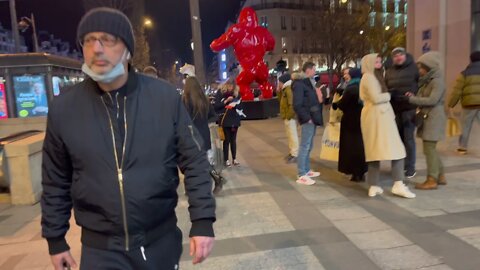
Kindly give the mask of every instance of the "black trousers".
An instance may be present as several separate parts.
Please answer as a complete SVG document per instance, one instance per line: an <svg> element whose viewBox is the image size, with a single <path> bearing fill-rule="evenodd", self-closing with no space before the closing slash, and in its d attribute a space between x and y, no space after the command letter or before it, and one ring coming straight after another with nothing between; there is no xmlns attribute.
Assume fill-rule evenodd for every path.
<svg viewBox="0 0 480 270"><path fill-rule="evenodd" d="M176 231L167 234L148 246L143 247L144 251L140 248L127 251L114 251L96 249L82 245L82 253L80 266L80 270L174 270L179 269L179 263L182 252L182 232L177 228Z"/></svg>
<svg viewBox="0 0 480 270"><path fill-rule="evenodd" d="M224 130L225 138L223 145L224 159L225 161L229 160L229 147L232 153L232 159L234 160L236 159L237 147L237 141L236 143L237 137L238 127L224 127L223 130Z"/></svg>

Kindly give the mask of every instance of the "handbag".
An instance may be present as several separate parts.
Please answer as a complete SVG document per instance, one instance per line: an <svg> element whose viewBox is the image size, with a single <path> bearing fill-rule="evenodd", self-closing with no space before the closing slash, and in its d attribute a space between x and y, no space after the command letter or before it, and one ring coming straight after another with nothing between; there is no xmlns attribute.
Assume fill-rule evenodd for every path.
<svg viewBox="0 0 480 270"><path fill-rule="evenodd" d="M223 124L228 111L228 109L226 109L224 114L223 115L222 119L218 128L218 132L219 138L222 142L223 141L225 140L225 134L223 128Z"/></svg>
<svg viewBox="0 0 480 270"><path fill-rule="evenodd" d="M417 111L415 117L415 123L417 128L420 129L423 127L425 121L428 117L428 113L424 112L420 109L417 109Z"/></svg>
<svg viewBox="0 0 480 270"><path fill-rule="evenodd" d="M453 137L461 135L461 132L460 125L457 119L453 118L454 117L449 117L447 121L447 136L449 137Z"/></svg>

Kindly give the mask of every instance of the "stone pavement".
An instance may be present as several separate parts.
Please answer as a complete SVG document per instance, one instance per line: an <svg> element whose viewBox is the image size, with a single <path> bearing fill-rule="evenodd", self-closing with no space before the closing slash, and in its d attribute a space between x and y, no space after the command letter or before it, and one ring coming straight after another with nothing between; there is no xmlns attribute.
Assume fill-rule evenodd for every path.
<svg viewBox="0 0 480 270"><path fill-rule="evenodd" d="M240 129L238 142L240 167L227 169L224 173L229 180L224 193L217 198L216 246L212 255L203 265L194 267L188 255L188 239L184 240L184 255L181 262L181 269L246 269L298 270L302 269L323 270L374 270L378 269L395 270L405 269L444 270L450 269L467 270L480 270L480 131L475 125L472 137L472 152L467 156L459 156L454 153L456 146L455 138L442 143L440 147L447 170L449 185L434 191L417 192L418 198L413 200L397 198L386 192L383 196L371 199L366 196L366 185L352 183L344 176L336 172L336 163L318 160L321 129L316 138L313 167L321 171L322 175L314 187L298 186L294 181L296 171L294 165L286 165L282 159L287 153L287 144L282 123L278 118L269 120L244 122ZM39 206L15 207L0 204L0 270L40 270L51 269L45 241L41 239L39 220ZM186 235L189 228L186 197L182 195L178 206L179 226ZM72 220L72 227L67 237L77 262L80 256L79 229ZM425 162L420 143L417 166L420 173L414 181L421 182L425 176ZM390 186L389 177L384 174L384 186ZM181 186L179 192L184 194Z"/></svg>

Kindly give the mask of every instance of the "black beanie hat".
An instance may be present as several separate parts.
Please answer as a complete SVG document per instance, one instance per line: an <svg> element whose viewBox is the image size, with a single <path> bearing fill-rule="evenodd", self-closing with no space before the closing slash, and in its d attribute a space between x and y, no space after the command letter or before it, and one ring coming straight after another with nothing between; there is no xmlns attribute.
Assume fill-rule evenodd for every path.
<svg viewBox="0 0 480 270"><path fill-rule="evenodd" d="M285 83L291 80L291 75L287 73L284 74L277 79L282 83Z"/></svg>
<svg viewBox="0 0 480 270"><path fill-rule="evenodd" d="M470 56L471 63L472 62L479 62L480 60L480 51L477 51L473 52Z"/></svg>
<svg viewBox="0 0 480 270"><path fill-rule="evenodd" d="M133 29L130 21L127 16L120 11L112 8L104 7L98 7L100 8L95 8L87 12L80 21L77 31L77 36L78 40L82 40L85 35L92 32L105 32L120 38L125 44L131 55L133 56L134 52L134 46L135 42L134 38Z"/></svg>

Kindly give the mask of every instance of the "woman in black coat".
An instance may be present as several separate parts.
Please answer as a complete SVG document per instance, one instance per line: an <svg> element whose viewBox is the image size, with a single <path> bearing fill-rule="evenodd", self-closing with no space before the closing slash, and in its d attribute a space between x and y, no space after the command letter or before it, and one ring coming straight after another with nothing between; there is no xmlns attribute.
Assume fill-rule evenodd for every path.
<svg viewBox="0 0 480 270"><path fill-rule="evenodd" d="M364 175L367 171L367 165L365 159L364 146L362 136L360 119L363 106L359 96L359 85L362 74L360 69L352 68L349 72L351 79L345 90L341 99L337 104L338 108L343 111L343 116L341 121L340 136L339 162L338 167L339 171L348 175L352 175L351 181L359 182L364 181Z"/></svg>
<svg viewBox="0 0 480 270"><path fill-rule="evenodd" d="M194 126L197 130L201 136L203 140L203 145L202 150L207 151L211 149L211 139L210 135L209 122L214 122L216 118L215 112L202 89L200 84L195 77L188 77L185 81L184 91L182 98L185 106L192 120Z"/></svg>
<svg viewBox="0 0 480 270"><path fill-rule="evenodd" d="M238 129L241 125L241 117L237 110L241 110L242 108L237 87L233 81L227 81L217 93L215 99L215 111L219 114L218 125L224 129L225 139L223 143L223 148L225 164L228 168L232 165L237 166L241 164L236 160L237 148L237 135ZM233 163L230 161L229 156L229 150L231 150Z"/></svg>

